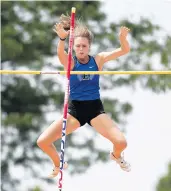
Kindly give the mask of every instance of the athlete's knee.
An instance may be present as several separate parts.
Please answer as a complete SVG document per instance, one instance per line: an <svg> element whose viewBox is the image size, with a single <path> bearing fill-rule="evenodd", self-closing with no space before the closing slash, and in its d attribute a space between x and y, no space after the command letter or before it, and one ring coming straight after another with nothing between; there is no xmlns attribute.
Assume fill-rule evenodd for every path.
<svg viewBox="0 0 171 191"><path fill-rule="evenodd" d="M41 148L43 148L47 145L45 139L44 139L40 136L37 140L37 145Z"/></svg>

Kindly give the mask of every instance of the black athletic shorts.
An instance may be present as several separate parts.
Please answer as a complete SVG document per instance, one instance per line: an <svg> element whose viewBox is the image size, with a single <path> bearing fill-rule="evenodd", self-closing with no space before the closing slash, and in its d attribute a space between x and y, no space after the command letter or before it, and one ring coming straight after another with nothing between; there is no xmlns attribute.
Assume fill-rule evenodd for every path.
<svg viewBox="0 0 171 191"><path fill-rule="evenodd" d="M105 113L103 105L100 99L95 99L97 100L80 101L75 100L71 100L69 101L68 112L71 115L79 121L81 126L82 126L86 123L89 123L87 124L91 125L90 122L92 119L103 113Z"/></svg>

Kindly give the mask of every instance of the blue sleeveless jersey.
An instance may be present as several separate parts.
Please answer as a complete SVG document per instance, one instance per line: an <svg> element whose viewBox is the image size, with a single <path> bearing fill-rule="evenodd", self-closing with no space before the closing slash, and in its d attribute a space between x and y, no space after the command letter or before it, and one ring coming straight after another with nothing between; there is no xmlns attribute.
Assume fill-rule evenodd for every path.
<svg viewBox="0 0 171 191"><path fill-rule="evenodd" d="M100 95L99 90L100 89L99 84L99 75L82 74L80 75L71 75L70 78L70 100L79 100L77 101L91 100L100 99ZM76 57L74 57L74 66L73 71L98 71L98 67L96 63L94 58L91 56L89 56L89 62L86 64L80 64Z"/></svg>

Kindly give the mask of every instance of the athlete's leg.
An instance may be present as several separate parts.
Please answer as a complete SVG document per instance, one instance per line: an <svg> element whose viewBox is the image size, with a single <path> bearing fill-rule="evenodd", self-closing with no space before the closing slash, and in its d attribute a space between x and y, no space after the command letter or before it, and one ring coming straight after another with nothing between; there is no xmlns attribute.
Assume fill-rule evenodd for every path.
<svg viewBox="0 0 171 191"><path fill-rule="evenodd" d="M61 119L54 121L40 136L37 141L37 145L51 158L53 162L55 167L59 167L60 163L60 159L57 151L53 143L54 142L59 139L61 138L62 132L62 126L63 120L61 116ZM66 135L67 135L71 133L79 127L80 127L80 124L77 119L76 119L72 116L69 113L67 119Z"/></svg>
<svg viewBox="0 0 171 191"><path fill-rule="evenodd" d="M111 159L115 160L120 166L123 170L128 171L130 171L130 164L126 162L121 154L123 150L127 147L127 143L125 138L123 134L116 125L109 117L108 115L104 113L105 114L101 114L91 120L91 124L96 130L98 132L103 136L109 140L113 143L113 151L111 154Z"/></svg>
<svg viewBox="0 0 171 191"><path fill-rule="evenodd" d="M91 124L96 130L98 132L103 136L109 140L113 143L113 155L117 158L119 158L121 156L121 152L126 148L127 144L126 140L123 134L113 121L112 121L108 115L104 113L99 115L93 119L91 120Z"/></svg>

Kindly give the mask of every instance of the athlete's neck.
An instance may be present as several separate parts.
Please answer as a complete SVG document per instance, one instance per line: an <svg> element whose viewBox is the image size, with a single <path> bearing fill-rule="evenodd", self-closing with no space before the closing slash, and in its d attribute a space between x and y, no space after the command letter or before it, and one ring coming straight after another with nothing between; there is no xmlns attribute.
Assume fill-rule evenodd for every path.
<svg viewBox="0 0 171 191"><path fill-rule="evenodd" d="M89 62L89 56L87 56L83 58L77 58L77 59L80 63L85 64Z"/></svg>

